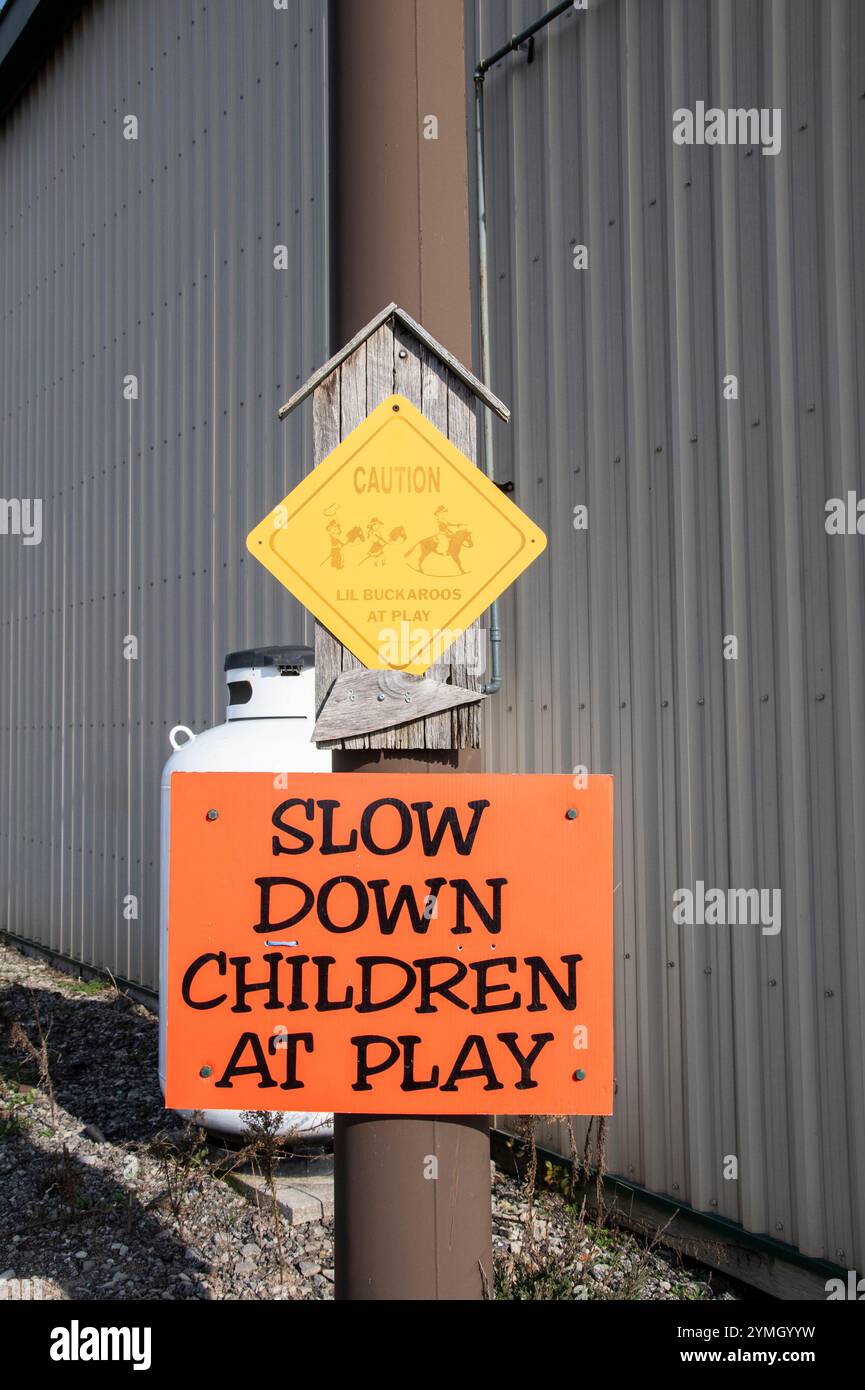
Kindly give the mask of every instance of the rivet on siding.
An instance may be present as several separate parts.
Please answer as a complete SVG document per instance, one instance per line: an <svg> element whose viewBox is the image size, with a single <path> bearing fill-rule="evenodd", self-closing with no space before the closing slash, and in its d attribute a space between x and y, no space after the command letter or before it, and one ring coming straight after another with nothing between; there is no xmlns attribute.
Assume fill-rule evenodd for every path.
<svg viewBox="0 0 865 1390"><path fill-rule="evenodd" d="M620 706L620 708L624 709L627 705L627 701L621 701Z"/></svg>
<svg viewBox="0 0 865 1390"><path fill-rule="evenodd" d="M672 1186L672 1190L674 1191L678 1191L679 1189L679 1184L677 1183L673 1183Z"/></svg>
<svg viewBox="0 0 865 1390"><path fill-rule="evenodd" d="M710 967L705 967L704 970L704 974L709 975L713 974L712 973L712 968Z"/></svg>
<svg viewBox="0 0 865 1390"><path fill-rule="evenodd" d="M710 1199L710 1206L715 1207L719 1206L718 1205L718 1200L713 1198L714 1199Z"/></svg>
<svg viewBox="0 0 865 1390"><path fill-rule="evenodd" d="M825 693L821 692L816 697L818 702L822 702L825 698Z"/></svg>
<svg viewBox="0 0 865 1390"><path fill-rule="evenodd" d="M784 1228L783 1223L779 1222L775 1222L775 1230L781 1232Z"/></svg>
<svg viewBox="0 0 865 1390"><path fill-rule="evenodd" d="M585 1079L585 1071L582 1069L577 1069L573 1074L573 1079L579 1081Z"/></svg>
<svg viewBox="0 0 865 1390"><path fill-rule="evenodd" d="M630 952L626 952L624 958L626 959L630 959L631 954Z"/></svg>
<svg viewBox="0 0 865 1390"><path fill-rule="evenodd" d="M406 349L403 348L399 350L398 355L400 359L405 359L408 355Z"/></svg>
<svg viewBox="0 0 865 1390"><path fill-rule="evenodd" d="M763 703L767 703L769 699L769 698L768 694L763 694L761 697L761 702Z"/></svg>
<svg viewBox="0 0 865 1390"><path fill-rule="evenodd" d="M815 404L813 403L806 406L806 413L814 413L816 408Z"/></svg>
<svg viewBox="0 0 865 1390"><path fill-rule="evenodd" d="M392 407L393 412L399 412L400 408L398 404L394 404Z"/></svg>
<svg viewBox="0 0 865 1390"><path fill-rule="evenodd" d="M824 997L829 998L834 997L834 990L830 989L824 990Z"/></svg>
<svg viewBox="0 0 865 1390"><path fill-rule="evenodd" d="M690 436L690 442L697 442L698 438L698 434L694 434Z"/></svg>
<svg viewBox="0 0 865 1390"><path fill-rule="evenodd" d="M377 696L377 700L380 702L384 702L386 696L380 692ZM350 698L354 698L351 695Z"/></svg>
<svg viewBox="0 0 865 1390"><path fill-rule="evenodd" d="M760 417L755 417L752 421L752 427L756 427L760 425Z"/></svg>
<svg viewBox="0 0 865 1390"><path fill-rule="evenodd" d="M778 984L777 983L776 979L772 978L770 978L768 982L770 987L774 987Z"/></svg>
<svg viewBox="0 0 865 1390"><path fill-rule="evenodd" d="M671 960L667 962L668 968L674 968L675 966L675 962Z"/></svg>
<svg viewBox="0 0 865 1390"><path fill-rule="evenodd" d="M574 808L569 808L566 812L566 818L569 820L574 820L577 818L578 814L577 810Z"/></svg>
<svg viewBox="0 0 865 1390"><path fill-rule="evenodd" d="M205 1065L200 1068L200 1076L203 1078L209 1077L212 1073L212 1067L209 1065Z"/></svg>
<svg viewBox="0 0 865 1390"><path fill-rule="evenodd" d="M206 814L206 819L211 822L215 821L218 817L218 811L214 809L209 809Z"/></svg>
<svg viewBox="0 0 865 1390"><path fill-rule="evenodd" d="M668 700L664 699L661 703L661 707L663 708L667 708L669 704Z"/></svg>
<svg viewBox="0 0 865 1390"><path fill-rule="evenodd" d="M701 706L705 704L705 698L703 697L698 697L697 702L698 705Z"/></svg>

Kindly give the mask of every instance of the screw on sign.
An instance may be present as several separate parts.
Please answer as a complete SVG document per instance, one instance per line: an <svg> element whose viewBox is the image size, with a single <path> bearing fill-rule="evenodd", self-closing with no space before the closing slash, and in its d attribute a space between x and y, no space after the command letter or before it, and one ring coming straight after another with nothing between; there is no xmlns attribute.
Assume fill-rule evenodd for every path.
<svg viewBox="0 0 865 1390"><path fill-rule="evenodd" d="M612 779L590 777L575 818L571 776L395 774L387 780L368 774L296 774L278 794L266 773L177 773L172 780L167 1105L177 1108L281 1109L389 1114L611 1113L612 1092Z"/></svg>

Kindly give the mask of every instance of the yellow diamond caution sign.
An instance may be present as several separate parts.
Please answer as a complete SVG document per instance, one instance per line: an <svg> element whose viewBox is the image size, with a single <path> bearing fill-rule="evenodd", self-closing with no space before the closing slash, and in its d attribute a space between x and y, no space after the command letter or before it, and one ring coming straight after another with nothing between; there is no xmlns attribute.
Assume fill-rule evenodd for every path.
<svg viewBox="0 0 865 1390"><path fill-rule="evenodd" d="M547 546L545 534L403 396L394 395L386 399L247 536L248 549L367 667L423 674Z"/></svg>

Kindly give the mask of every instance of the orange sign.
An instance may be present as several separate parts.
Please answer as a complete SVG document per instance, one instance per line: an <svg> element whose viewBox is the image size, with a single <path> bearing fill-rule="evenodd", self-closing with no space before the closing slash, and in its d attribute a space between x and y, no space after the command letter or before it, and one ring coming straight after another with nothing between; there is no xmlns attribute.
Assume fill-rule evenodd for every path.
<svg viewBox="0 0 865 1390"><path fill-rule="evenodd" d="M612 985L612 778L594 776L579 790L570 776L498 775L178 773L172 774L166 1104L173 1108L408 1113L609 1114L613 1093Z"/></svg>

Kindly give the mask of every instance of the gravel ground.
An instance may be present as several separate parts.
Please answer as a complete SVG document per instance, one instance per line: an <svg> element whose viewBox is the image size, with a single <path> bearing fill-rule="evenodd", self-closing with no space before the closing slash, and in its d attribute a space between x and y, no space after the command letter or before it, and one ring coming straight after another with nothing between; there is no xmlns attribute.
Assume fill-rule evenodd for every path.
<svg viewBox="0 0 865 1390"><path fill-rule="evenodd" d="M156 1072L157 1028L155 1016L109 985L84 983L0 944L0 1282L31 1280L23 1295L57 1299L330 1299L333 1292L333 1223L276 1227L269 1203L259 1209L232 1188L225 1167L238 1158L201 1142L191 1125L180 1131L175 1117L163 1110ZM497 1172L492 1179L497 1296L508 1298L730 1299L737 1296L724 1281L620 1233L583 1224L559 1198L541 1195L534 1202L531 1237L527 1196L515 1181ZM47 1041L50 1081L41 1065L40 1028Z"/></svg>

